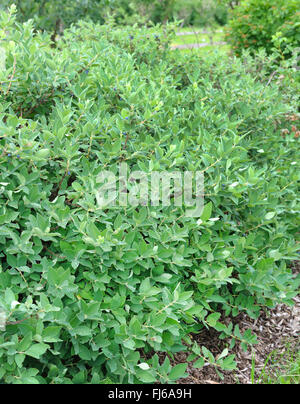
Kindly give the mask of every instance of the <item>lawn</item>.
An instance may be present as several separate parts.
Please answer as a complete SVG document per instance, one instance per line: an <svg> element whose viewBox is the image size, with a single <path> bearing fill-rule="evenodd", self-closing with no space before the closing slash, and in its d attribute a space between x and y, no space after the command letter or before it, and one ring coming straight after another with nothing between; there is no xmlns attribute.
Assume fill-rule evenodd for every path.
<svg viewBox="0 0 300 404"><path fill-rule="evenodd" d="M187 45L187 49L180 49L181 52L186 53L192 52L197 54L210 53L217 51L223 54L227 54L230 49L229 45L220 44L216 45L216 43L224 42L224 31L219 29L214 32L209 33L204 30L200 28L191 28L187 27L179 30L171 46L178 46ZM202 45L209 44L202 47L189 48L188 46L193 45L191 44ZM177 35L180 33L185 35Z"/></svg>
<svg viewBox="0 0 300 404"><path fill-rule="evenodd" d="M174 39L174 44L179 45L183 44L206 43L215 42L223 42L224 40L224 33L219 30L209 33L210 32L205 33L205 31L199 29L191 28L189 30L181 31L180 29L180 33L182 33L186 32L187 34L183 35L178 35L178 31L175 41ZM193 32L193 34L188 35L190 34L187 33Z"/></svg>
<svg viewBox="0 0 300 404"><path fill-rule="evenodd" d="M230 50L230 46L228 45L210 45L199 48L196 48L178 49L173 50L175 51L187 54L194 54L201 55L208 54L206 55L219 54L225 56L229 54Z"/></svg>

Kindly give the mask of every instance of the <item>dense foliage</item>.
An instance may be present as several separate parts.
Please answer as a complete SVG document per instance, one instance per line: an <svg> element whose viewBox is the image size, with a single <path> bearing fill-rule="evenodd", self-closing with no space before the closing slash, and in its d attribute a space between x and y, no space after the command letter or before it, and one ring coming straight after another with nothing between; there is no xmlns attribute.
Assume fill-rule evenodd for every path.
<svg viewBox="0 0 300 404"><path fill-rule="evenodd" d="M291 57L293 53L298 57L298 63L299 61L300 37L300 11L298 11L281 25L278 29L275 35L272 37L272 41L276 50L280 52L281 59L285 59Z"/></svg>
<svg viewBox="0 0 300 404"><path fill-rule="evenodd" d="M216 24L225 25L227 21L228 7L222 1L216 0L171 0L170 3L169 10L165 10L165 20L173 21L174 19L182 21L182 25L191 26L204 26L202 27L211 26ZM157 17L156 19L152 18L155 22L165 22L159 17L163 14L156 12ZM155 7L152 12L152 14L155 10Z"/></svg>
<svg viewBox="0 0 300 404"><path fill-rule="evenodd" d="M293 131L280 132L297 119L292 104L284 102L276 84L264 82L248 72L242 60L187 57L167 50L172 27L161 30L116 29L110 25L99 26L84 22L66 31L54 49L48 34L34 33L32 24L16 25L13 15L2 14L0 21L0 45L2 52L0 79L0 295L0 381L4 383L62 383L137 382L174 381L185 375L186 363L171 367L168 355L162 363L155 352L173 353L188 350L196 368L212 362L218 371L234 369L234 358L225 350L216 358L205 348L193 342L192 335L209 326L220 332L220 338L231 337L231 346L238 340L245 349L256 340L249 330L243 334L229 319L244 311L255 318L262 307L273 307L278 301L291 304L299 283L289 268L289 262L297 257L296 237L299 226L299 195L297 187L299 179L299 140ZM205 207L201 218L186 217L183 207L119 206L99 210L95 196L98 174L105 168L117 173L120 162L150 174L152 171L201 170L205 175Z"/></svg>
<svg viewBox="0 0 300 404"><path fill-rule="evenodd" d="M226 1L220 0L108 0L71 0L64 2L57 0L2 0L0 6L3 10L15 3L18 11L18 20L24 22L34 17L36 28L58 31L81 19L91 20L103 24L112 15L118 24L137 24L142 25L149 24L151 21L155 23L163 23L180 19L183 25L197 25L206 26L210 24L219 24L224 25L227 20L227 12L228 6Z"/></svg>
<svg viewBox="0 0 300 404"><path fill-rule="evenodd" d="M244 0L232 10L229 25L228 38L236 54L240 55L244 49L250 48L253 52L263 47L270 54L273 50L275 44L279 43L274 40L277 38L287 38L281 41L281 48L283 52L287 46L300 46L299 13L299 4L298 0ZM285 50L290 53L290 49Z"/></svg>
<svg viewBox="0 0 300 404"><path fill-rule="evenodd" d="M110 6L111 2L108 0L71 0L67 1L53 0L2 0L0 7L5 10L12 5L16 5L17 9L17 19L21 22L25 22L30 19L34 19L35 28L52 31L56 30L58 33L71 24L81 19L88 19L96 22L103 23L108 14L111 9ZM115 4L115 0L111 3Z"/></svg>

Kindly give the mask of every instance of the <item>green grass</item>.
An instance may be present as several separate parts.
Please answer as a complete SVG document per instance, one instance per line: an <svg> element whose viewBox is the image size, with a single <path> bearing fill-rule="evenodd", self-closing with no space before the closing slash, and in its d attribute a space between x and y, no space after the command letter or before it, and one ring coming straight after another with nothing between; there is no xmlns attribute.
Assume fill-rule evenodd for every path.
<svg viewBox="0 0 300 404"><path fill-rule="evenodd" d="M188 44L201 43L210 43L211 39L209 34L204 34L199 34L187 35L177 36L174 40L173 46L174 45ZM212 41L215 42L219 42L224 41L224 34L219 32L215 32L212 36Z"/></svg>
<svg viewBox="0 0 300 404"><path fill-rule="evenodd" d="M191 54L191 53L199 55L199 56L204 55L212 54L216 53L220 55L221 56L226 56L229 54L230 50L230 46L228 45L218 45L220 46L213 45L211 45L200 48L184 49L177 49L173 51L176 52Z"/></svg>
<svg viewBox="0 0 300 404"><path fill-rule="evenodd" d="M224 41L224 33L218 29L211 35L207 33L202 33L203 28L191 27L184 27L186 28L179 29L178 32L194 32L201 31L201 33L196 33L189 35L176 36L173 41L172 45L181 45L198 44L205 43L216 42L220 42ZM180 49L180 53L195 53L201 55L205 54L209 54L217 52L222 55L225 55L229 53L230 49L229 45L208 45L201 48L184 49Z"/></svg>
<svg viewBox="0 0 300 404"><path fill-rule="evenodd" d="M296 351L292 349L290 345L287 345L286 352L279 354L275 351L270 354L266 360L265 365L257 379L254 378L255 371L254 360L253 362L251 380L252 378L252 384L300 384L300 350Z"/></svg>
<svg viewBox="0 0 300 404"><path fill-rule="evenodd" d="M179 28L178 27L177 32L200 32L207 31L211 31L213 30L209 28L199 27L191 26L193 27L187 27ZM220 27L217 27L219 28L215 29L216 32L223 31L221 32L225 31Z"/></svg>

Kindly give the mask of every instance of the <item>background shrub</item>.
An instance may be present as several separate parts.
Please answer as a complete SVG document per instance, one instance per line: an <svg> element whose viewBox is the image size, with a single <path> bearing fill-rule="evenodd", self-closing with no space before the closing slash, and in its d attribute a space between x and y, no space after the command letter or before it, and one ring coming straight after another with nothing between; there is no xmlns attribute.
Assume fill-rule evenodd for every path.
<svg viewBox="0 0 300 404"><path fill-rule="evenodd" d="M122 24L131 25L135 24L142 25L149 25L151 22L156 23L164 23L178 19L182 20L182 24L187 26L191 25L204 26L219 24L224 25L227 21L227 11L228 5L221 0L133 0L129 1L125 0L70 0L67 2L62 2L58 0L2 0L0 6L4 10L15 3L18 11L17 17L19 21L24 22L33 18L35 23L35 28L46 30L55 31L60 34L63 29L80 20L90 20L102 24L112 15L118 24Z"/></svg>
<svg viewBox="0 0 300 404"><path fill-rule="evenodd" d="M273 36L282 31L288 35L288 43L299 46L299 14L296 14L299 8L299 4L297 0L244 0L231 11L228 34L228 38L236 54L240 55L242 51L249 48L253 52L263 47L267 53L271 53L274 47Z"/></svg>
<svg viewBox="0 0 300 404"><path fill-rule="evenodd" d="M293 131L280 135L295 107L284 101L276 85L270 85L247 72L248 65L239 59L187 57L167 50L173 27L137 30L131 27L120 29L83 22L68 29L53 49L49 34L35 33L31 21L17 26L12 15L2 14L0 21L1 46L6 55L0 75L0 328L0 382L5 383L29 383L172 382L185 375L186 363L171 367L168 357L161 363L156 352L164 352L170 355L186 349L197 368L211 362L219 370L232 370L236 365L226 348L218 358L191 340L190 335L208 326L217 329L221 338L230 337L232 347L237 340L245 348L256 339L249 329L243 334L228 318L244 312L255 319L262 307L273 307L278 301L292 305L299 283L289 268L289 262L297 257L296 239L299 226L299 194L298 139ZM143 206L122 208L99 209L95 196L98 174L105 168L117 173L121 161L150 174L154 170L202 170L205 174L205 209L200 219L185 217L184 208Z"/></svg>
<svg viewBox="0 0 300 404"><path fill-rule="evenodd" d="M300 12L297 12L283 23L278 29L277 33L272 37L272 41L276 50L280 52L281 59L285 59L291 57L294 52L297 58L295 66L298 66L299 59L300 43Z"/></svg>
<svg viewBox="0 0 300 404"><path fill-rule="evenodd" d="M13 4L15 4L17 8L17 20L24 23L30 19L34 19L35 28L38 29L53 31L60 33L67 27L81 19L86 19L94 21L94 22L103 23L108 13L112 9L108 6L111 4L110 0L71 0L64 2L57 0L2 0L0 7L4 11ZM114 0L112 4L117 4Z"/></svg>

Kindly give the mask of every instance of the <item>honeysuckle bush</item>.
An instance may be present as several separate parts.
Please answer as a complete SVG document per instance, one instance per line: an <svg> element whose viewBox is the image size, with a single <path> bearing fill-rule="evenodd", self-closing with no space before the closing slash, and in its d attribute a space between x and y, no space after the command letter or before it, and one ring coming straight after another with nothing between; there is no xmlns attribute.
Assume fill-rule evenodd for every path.
<svg viewBox="0 0 300 404"><path fill-rule="evenodd" d="M171 383L186 375L187 364L171 365L172 356L179 351L189 351L188 359L196 368L211 363L220 374L235 368L235 360L230 350L236 342L245 349L257 340L249 329L243 334L232 319L243 312L254 318L263 310L281 302L291 305L299 287L299 279L293 275L289 265L297 256L297 230L299 226L299 195L297 187L299 179L299 139L292 133L282 136L280 131L286 124L286 117L295 112L293 104L287 104L275 84L268 85L247 72L242 59L202 58L183 55L168 48L173 28L142 30L131 28L118 29L110 25L100 26L83 23L66 31L54 48L48 35L35 32L31 22L16 25L13 12L1 15L0 33L2 53L0 123L0 382L5 383ZM184 206L112 206L103 210L96 202L97 175L105 169L117 173L121 162L149 174L153 171L201 171L205 176L205 205L201 218L187 217ZM194 342L193 336L206 327L215 329L229 346L216 357L205 347ZM166 352L166 360L160 361L157 352Z"/></svg>
<svg viewBox="0 0 300 404"><path fill-rule="evenodd" d="M274 51L274 47L280 46L281 53L286 57L290 56L292 52L291 48L300 46L299 27L299 2L296 0L242 0L238 5L231 10L228 27L227 38L233 49L237 55L241 55L244 49L249 49L253 54L260 48L264 48L269 55Z"/></svg>

